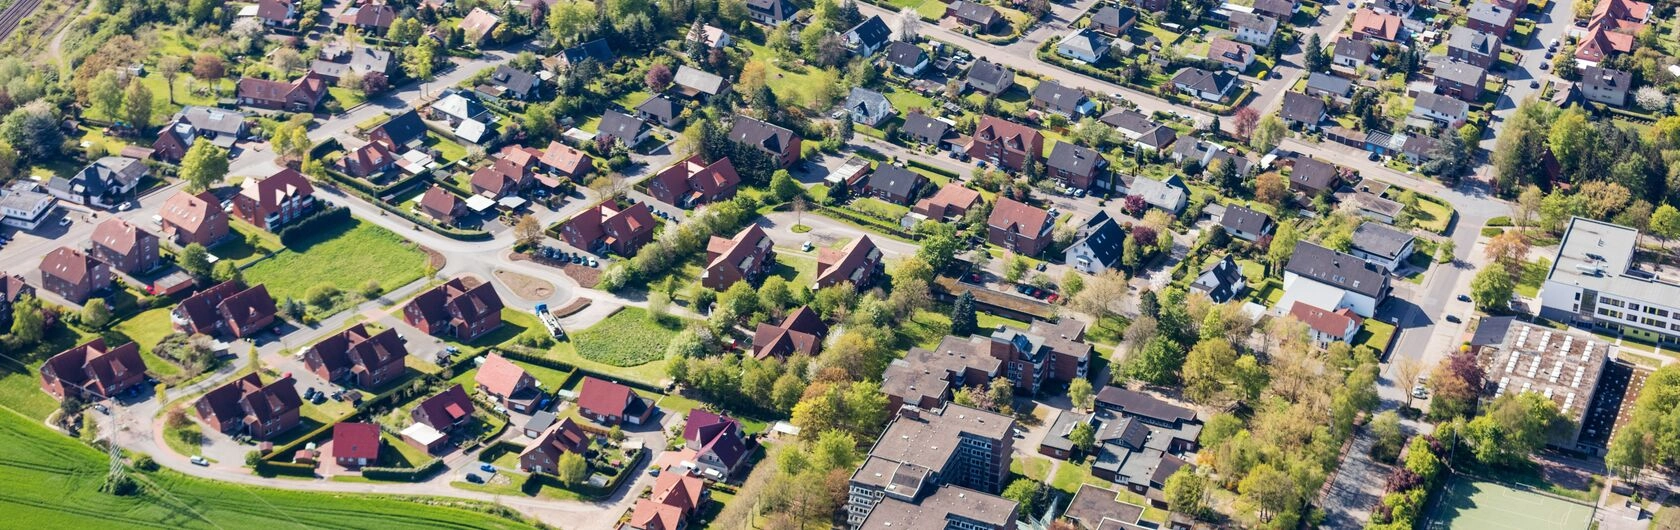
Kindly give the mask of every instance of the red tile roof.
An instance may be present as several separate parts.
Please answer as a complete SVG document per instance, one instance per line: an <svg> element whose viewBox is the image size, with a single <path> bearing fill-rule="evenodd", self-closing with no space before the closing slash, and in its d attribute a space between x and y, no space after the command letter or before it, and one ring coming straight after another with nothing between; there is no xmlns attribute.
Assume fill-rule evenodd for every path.
<svg viewBox="0 0 1680 530"><path fill-rule="evenodd" d="M648 530L675 530L682 524L683 513L680 508L664 504L648 499L642 499L637 501L632 511L630 523L632 527Z"/></svg>
<svg viewBox="0 0 1680 530"><path fill-rule="evenodd" d="M213 217L220 217L224 215L219 210L219 202L213 193L206 191L196 195L184 192L179 192L168 199L162 208L161 215L164 221L179 227L186 232L197 233L204 222Z"/></svg>
<svg viewBox="0 0 1680 530"><path fill-rule="evenodd" d="M485 387L487 391L493 394L505 397L511 396L517 389L521 380L527 376L527 372L498 354L492 353L487 356L485 361L475 376L475 383Z"/></svg>
<svg viewBox="0 0 1680 530"><path fill-rule="evenodd" d="M379 426L369 423L344 422L335 425L333 429L332 442L332 457L340 459L363 459L374 460L378 458L381 442Z"/></svg>
<svg viewBox="0 0 1680 530"><path fill-rule="evenodd" d="M1046 210L1025 204L1006 197L999 197L988 222L989 226L1009 231L1012 226L1015 232L1029 236L1037 236L1050 224L1051 218Z"/></svg>
<svg viewBox="0 0 1680 530"><path fill-rule="evenodd" d="M1346 307L1335 311L1329 311L1301 302L1295 302L1291 308L1289 314L1320 333L1335 337L1343 337L1347 332L1350 326L1357 326L1363 320Z"/></svg>
<svg viewBox="0 0 1680 530"><path fill-rule="evenodd" d="M634 392L628 387L620 384L586 376L582 382L577 400L579 407L599 414L623 416Z"/></svg>

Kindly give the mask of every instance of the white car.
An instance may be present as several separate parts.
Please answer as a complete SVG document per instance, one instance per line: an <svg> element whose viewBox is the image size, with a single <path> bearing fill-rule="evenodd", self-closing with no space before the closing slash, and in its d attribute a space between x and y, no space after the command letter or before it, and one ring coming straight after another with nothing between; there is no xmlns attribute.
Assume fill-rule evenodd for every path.
<svg viewBox="0 0 1680 530"><path fill-rule="evenodd" d="M195 455L190 458L190 461L192 464L206 467L209 465L209 461L204 457Z"/></svg>
<svg viewBox="0 0 1680 530"><path fill-rule="evenodd" d="M1411 394L1413 398L1422 399L1427 397L1427 391L1423 384L1416 384L1412 390Z"/></svg>

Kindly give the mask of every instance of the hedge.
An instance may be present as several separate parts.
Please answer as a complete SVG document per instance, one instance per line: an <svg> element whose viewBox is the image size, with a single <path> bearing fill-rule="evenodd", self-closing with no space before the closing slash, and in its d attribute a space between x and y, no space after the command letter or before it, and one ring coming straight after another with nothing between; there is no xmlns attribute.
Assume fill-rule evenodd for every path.
<svg viewBox="0 0 1680 530"><path fill-rule="evenodd" d="M526 494L535 494L540 487L555 487L574 492L586 500L597 500L605 498L613 494L627 479L637 475L628 471L637 466L647 456L647 450L643 449L637 452L637 457L626 463L623 471L618 473L605 485L598 487L590 485L587 481L580 484L569 486L561 482L556 475L544 473L531 473L521 487Z"/></svg>
<svg viewBox="0 0 1680 530"><path fill-rule="evenodd" d="M361 473L363 477L372 480L403 482L421 482L444 467L442 459L434 458L420 466L412 468L370 467L363 467Z"/></svg>
<svg viewBox="0 0 1680 530"><path fill-rule="evenodd" d="M906 159L906 162L909 166L920 168L955 180L961 177L954 172L941 168L933 166L914 158Z"/></svg>
<svg viewBox="0 0 1680 530"><path fill-rule="evenodd" d="M511 452L516 453L523 452L527 447L507 440L502 440L488 446L483 450L478 453L477 458L482 462L492 462L502 454Z"/></svg>
<svg viewBox="0 0 1680 530"><path fill-rule="evenodd" d="M1498 216L1490 219L1486 222L1486 226L1493 227L1506 227L1513 226L1512 220L1506 216Z"/></svg>
<svg viewBox="0 0 1680 530"><path fill-rule="evenodd" d="M276 462L260 459L255 467L256 474L267 477L279 475L309 477L315 477L315 465L311 464L284 462Z"/></svg>
<svg viewBox="0 0 1680 530"><path fill-rule="evenodd" d="M326 172L333 181L349 187L349 192L387 212L394 214L418 225L424 226L436 233L461 241L484 241L492 239L493 235L481 230L461 230L437 225L432 221L392 205L388 203L380 197L384 192L409 184L423 177L418 175L405 178L385 187L370 188L360 180L330 169Z"/></svg>
<svg viewBox="0 0 1680 530"><path fill-rule="evenodd" d="M325 206L307 216L284 227L277 234L282 244L289 247L301 240L323 232L326 227L350 222L351 214L349 210L343 207Z"/></svg>
<svg viewBox="0 0 1680 530"><path fill-rule="evenodd" d="M621 378L608 374L580 368L561 361L525 352L515 350L519 346L505 347L500 352L505 358L572 373L572 377L588 376L603 380L612 381L635 389L658 394L664 394L664 389L640 382Z"/></svg>

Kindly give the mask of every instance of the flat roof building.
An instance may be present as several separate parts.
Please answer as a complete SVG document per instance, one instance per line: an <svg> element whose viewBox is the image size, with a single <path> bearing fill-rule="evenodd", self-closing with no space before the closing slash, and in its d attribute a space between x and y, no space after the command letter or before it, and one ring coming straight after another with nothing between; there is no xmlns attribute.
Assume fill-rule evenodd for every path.
<svg viewBox="0 0 1680 530"><path fill-rule="evenodd" d="M1653 253L1635 249L1640 234L1634 228L1582 218L1573 218L1563 238L1549 274L1540 291L1540 316L1605 332L1616 333L1665 346L1680 346L1680 269L1679 265Z"/></svg>
<svg viewBox="0 0 1680 530"><path fill-rule="evenodd" d="M1488 372L1482 394L1492 398L1514 393L1531 392L1540 394L1555 403L1564 417L1570 420L1574 428L1552 440L1551 444L1560 448L1574 450L1585 418L1602 373L1614 346L1607 340L1583 332L1559 330L1510 319L1483 319L1481 326L1491 329L1477 331L1472 343ZM1497 343L1491 340L1501 327L1505 330Z"/></svg>

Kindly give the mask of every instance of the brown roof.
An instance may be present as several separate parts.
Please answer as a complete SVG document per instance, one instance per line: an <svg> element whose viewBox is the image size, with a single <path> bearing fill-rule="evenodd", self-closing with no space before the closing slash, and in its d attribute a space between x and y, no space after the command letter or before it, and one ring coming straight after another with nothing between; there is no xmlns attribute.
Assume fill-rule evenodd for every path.
<svg viewBox="0 0 1680 530"><path fill-rule="evenodd" d="M749 255L754 254L763 247L768 247L767 242L768 236L758 224L752 224L732 238L724 238L713 236L708 243L708 255L714 256L707 265L708 269L720 266L739 263Z"/></svg>
<svg viewBox="0 0 1680 530"><path fill-rule="evenodd" d="M435 422L439 422L445 426L470 416L474 409L473 403L459 383L441 392L425 399L417 406L417 410L422 410L427 418Z"/></svg>
<svg viewBox="0 0 1680 530"><path fill-rule="evenodd" d="M314 189L306 176L292 168L285 168L264 179L247 179L242 183L240 194L255 201L260 212L276 211L286 199L293 196L305 197L313 195Z"/></svg>
<svg viewBox="0 0 1680 530"><path fill-rule="evenodd" d="M259 0L257 4L257 9L256 16L262 19L279 22L285 22L287 14L293 4L290 0Z"/></svg>
<svg viewBox="0 0 1680 530"><path fill-rule="evenodd" d="M371 334L364 324L358 324L341 333L330 335L311 347L329 370L348 368L352 370L371 370L406 356L407 351L394 328L389 328L377 334Z"/></svg>
<svg viewBox="0 0 1680 530"><path fill-rule="evenodd" d="M521 459L528 454L539 453L547 454L550 461L558 462L558 457L561 453L570 452L581 453L587 449L589 444L588 435L569 417L551 425L520 453Z"/></svg>
<svg viewBox="0 0 1680 530"><path fill-rule="evenodd" d="M753 336L752 349L756 358L762 359L787 348L796 353L814 354L829 330L813 310L808 307L802 306L788 315L779 326L761 322Z"/></svg>
<svg viewBox="0 0 1680 530"><path fill-rule="evenodd" d="M542 164L549 166L569 175L576 175L586 172L590 158L581 151L556 141L552 141L541 153L540 160Z"/></svg>
<svg viewBox="0 0 1680 530"><path fill-rule="evenodd" d="M423 194L419 202L421 207L434 216L451 216L462 204L461 199L442 187L434 185Z"/></svg>
<svg viewBox="0 0 1680 530"><path fill-rule="evenodd" d="M259 284L226 297L220 304L221 311L238 325L246 326L274 316L278 313L275 302L264 285Z"/></svg>
<svg viewBox="0 0 1680 530"><path fill-rule="evenodd" d="M43 276L48 276L66 281L73 284L81 284L88 280L94 269L104 265L81 251L70 247L59 247L46 255L40 267Z"/></svg>
<svg viewBox="0 0 1680 530"><path fill-rule="evenodd" d="M976 141L990 142L992 137L1001 138L1007 149L1017 151L1029 151L1033 145L1042 145L1042 136L1036 129L993 116L983 116L976 127L976 131L973 137ZM1031 157L1037 158L1042 153L1027 153Z"/></svg>
<svg viewBox="0 0 1680 530"><path fill-rule="evenodd" d="M700 478L682 473L666 473L657 478L650 497L653 501L680 508L685 512L690 512L698 507L705 485L704 481Z"/></svg>
<svg viewBox="0 0 1680 530"><path fill-rule="evenodd" d="M327 87L322 78L318 74L310 73L290 82L249 77L241 78L236 87L236 93L238 97L271 102L287 102L295 92L307 99L318 100Z"/></svg>
<svg viewBox="0 0 1680 530"><path fill-rule="evenodd" d="M525 370L498 354L492 352L480 367L474 379L475 383L484 387L489 393L505 397L512 396L522 381L529 376Z"/></svg>
<svg viewBox="0 0 1680 530"><path fill-rule="evenodd" d="M639 499L631 511L630 527L637 528L665 530L676 530L683 522L683 510L678 507L656 502L650 499Z"/></svg>
<svg viewBox="0 0 1680 530"><path fill-rule="evenodd" d="M980 199L980 192L953 182L943 186L933 195L918 202L915 209L924 211L933 208L942 210L950 205L965 210L973 207Z"/></svg>
<svg viewBox="0 0 1680 530"><path fill-rule="evenodd" d="M472 174L471 183L474 187L499 195L511 192L513 188L520 187L529 176L527 171L528 167L522 166L515 160L507 158L498 158L493 163L479 169Z"/></svg>
<svg viewBox="0 0 1680 530"><path fill-rule="evenodd" d="M696 154L666 168L653 177L654 183L677 195L681 195L690 191L709 196L739 184L741 179L730 159L726 157L707 165L701 155Z"/></svg>
<svg viewBox="0 0 1680 530"><path fill-rule="evenodd" d="M220 208L219 202L213 193L206 191L196 195L185 192L179 192L168 199L163 206L161 216L165 222L172 224L187 232L196 233L209 218L224 215L216 209Z"/></svg>
<svg viewBox="0 0 1680 530"><path fill-rule="evenodd" d="M108 388L130 374L147 370L136 343L131 341L115 348L108 348L103 338L96 338L90 341L60 353L47 360L46 364L51 365L53 373L63 382L66 388L81 388L96 391L100 388Z"/></svg>
<svg viewBox="0 0 1680 530"><path fill-rule="evenodd" d="M880 262L881 252L868 236L864 235L849 244L843 249L838 251L826 248L820 250L818 258L820 271L816 281L819 285L842 281L851 277L857 268L867 266L872 267Z"/></svg>
<svg viewBox="0 0 1680 530"><path fill-rule="evenodd" d="M197 292L182 300L172 311L176 317L185 320L195 329L210 329L220 317L219 307L223 300L236 293L243 288L238 280L228 280Z"/></svg>
<svg viewBox="0 0 1680 530"><path fill-rule="evenodd" d="M586 376L582 382L577 400L579 407L599 414L616 415L623 415L629 406L630 399L634 396L633 390L624 385Z"/></svg>
<svg viewBox="0 0 1680 530"><path fill-rule="evenodd" d="M1051 219L1047 211L1006 197L999 197L988 222L989 226L1009 231L1013 226L1015 232L1031 236L1036 236L1042 233L1044 229L1050 226Z"/></svg>
<svg viewBox="0 0 1680 530"><path fill-rule="evenodd" d="M458 26L472 42L477 42L482 40L499 24L500 20L497 16L481 8L476 7L459 22Z"/></svg>
<svg viewBox="0 0 1680 530"><path fill-rule="evenodd" d="M107 219L96 226L91 238L94 243L126 256L135 251L140 247L141 242L148 238L155 237L136 226L124 220L112 217Z"/></svg>

